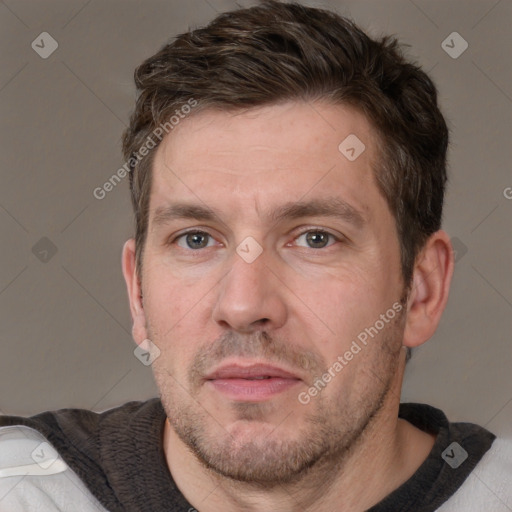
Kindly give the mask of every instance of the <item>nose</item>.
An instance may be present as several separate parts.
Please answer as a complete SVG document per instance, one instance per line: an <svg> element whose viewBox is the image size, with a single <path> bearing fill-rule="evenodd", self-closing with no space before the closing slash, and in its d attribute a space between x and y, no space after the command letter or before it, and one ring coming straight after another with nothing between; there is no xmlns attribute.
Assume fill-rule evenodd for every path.
<svg viewBox="0 0 512 512"><path fill-rule="evenodd" d="M276 330L286 322L287 310L285 299L286 286L277 278L279 274L264 251L257 259L250 263L246 262L235 252L231 261L231 268L221 280L219 284L217 300L213 310L213 320L223 326L242 333L250 333L259 329L263 330Z"/></svg>

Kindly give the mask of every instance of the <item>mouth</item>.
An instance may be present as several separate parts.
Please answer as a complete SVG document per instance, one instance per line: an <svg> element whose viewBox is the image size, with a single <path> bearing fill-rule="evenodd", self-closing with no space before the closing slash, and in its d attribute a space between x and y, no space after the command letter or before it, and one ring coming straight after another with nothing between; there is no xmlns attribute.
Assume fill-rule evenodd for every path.
<svg viewBox="0 0 512 512"><path fill-rule="evenodd" d="M234 401L255 402L267 400L295 386L303 380L300 377L286 370L272 365L260 364L245 365L241 364L232 364L221 367L205 377L206 384L229 399Z"/></svg>

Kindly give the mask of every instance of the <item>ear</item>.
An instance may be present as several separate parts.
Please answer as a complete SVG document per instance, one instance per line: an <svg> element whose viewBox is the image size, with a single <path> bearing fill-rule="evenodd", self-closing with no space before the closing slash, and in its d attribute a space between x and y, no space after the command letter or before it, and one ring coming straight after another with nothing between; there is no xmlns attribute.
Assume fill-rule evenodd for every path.
<svg viewBox="0 0 512 512"><path fill-rule="evenodd" d="M122 254L122 267L124 278L126 283L129 300L132 319L132 335L136 343L139 344L148 337L146 330L146 319L143 306L141 282L137 273L135 253L135 240L132 238L125 242Z"/></svg>
<svg viewBox="0 0 512 512"><path fill-rule="evenodd" d="M444 230L439 230L430 236L422 250L416 259L413 275L413 283L409 294L407 308L408 312L405 326L403 346L416 347L428 340L435 333L448 299L450 286L454 268L454 255L449 236Z"/></svg>

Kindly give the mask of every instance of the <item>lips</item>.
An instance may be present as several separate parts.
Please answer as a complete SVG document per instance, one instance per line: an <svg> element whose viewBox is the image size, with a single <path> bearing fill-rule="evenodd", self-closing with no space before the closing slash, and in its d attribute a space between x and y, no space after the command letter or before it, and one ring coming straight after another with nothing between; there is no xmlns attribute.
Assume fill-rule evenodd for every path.
<svg viewBox="0 0 512 512"><path fill-rule="evenodd" d="M300 380L299 377L283 369L274 366L258 364L249 366L231 365L225 366L218 369L206 377L206 380L231 379L239 379L256 380L268 378L279 378Z"/></svg>
<svg viewBox="0 0 512 512"><path fill-rule="evenodd" d="M299 376L295 375L288 371L278 367L264 364L256 364L245 366L238 364L226 365L214 371L205 378L205 384L216 393L220 393L224 397L231 401L240 402L260 402L269 400L286 391L296 386L301 380Z"/></svg>

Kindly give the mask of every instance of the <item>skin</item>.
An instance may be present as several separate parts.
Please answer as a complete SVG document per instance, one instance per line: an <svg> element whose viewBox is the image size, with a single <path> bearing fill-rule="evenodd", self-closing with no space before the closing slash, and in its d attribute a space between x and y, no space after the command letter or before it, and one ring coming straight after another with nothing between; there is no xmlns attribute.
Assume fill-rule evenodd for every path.
<svg viewBox="0 0 512 512"><path fill-rule="evenodd" d="M186 118L162 141L154 160L148 233L141 277L136 272L134 239L127 241L123 251L123 270L128 287L135 342L150 339L161 351L152 366L168 418L165 424L163 443L169 470L182 493L194 507L202 511L360 511L370 508L407 480L427 457L436 438L397 417L405 362L405 347L416 347L432 337L447 301L454 262L448 235L442 229L431 236L418 256L409 293L405 294L395 220L377 187L372 168L378 161L376 134L364 116L352 108L320 102L311 104L291 102L233 113L207 110ZM231 399L203 380L206 374L225 362L270 362L296 374L301 379L289 389L255 404ZM363 223L322 215L272 221L267 214L285 203L317 199L323 202L334 196L350 205L362 215ZM356 337L402 299L402 309L305 405L297 399L349 348ZM177 201L213 208L219 215L212 220L176 219L156 223L158 209ZM367 148L355 161L349 161L337 148L349 134L356 134ZM235 250L250 235L264 251L250 264ZM191 228L209 233L205 238L178 237ZM317 230L329 231L334 237L323 237Z"/></svg>

